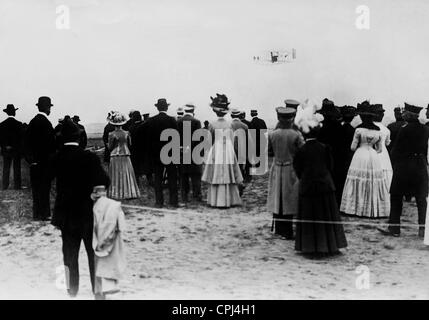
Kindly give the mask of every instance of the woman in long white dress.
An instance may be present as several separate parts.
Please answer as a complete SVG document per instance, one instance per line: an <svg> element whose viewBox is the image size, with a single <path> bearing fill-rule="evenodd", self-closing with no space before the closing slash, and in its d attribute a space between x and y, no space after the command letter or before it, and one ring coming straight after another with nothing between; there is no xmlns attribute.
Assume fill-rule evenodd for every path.
<svg viewBox="0 0 429 320"><path fill-rule="evenodd" d="M239 192L239 186L243 181L243 179L237 159L235 154L233 141L234 137L231 122L224 118L228 111L228 107L229 103L226 96L217 94L217 97L212 98L211 106L218 117L217 120L209 124L209 130L214 141L208 153L205 163L204 171L202 177L202 181L209 183L207 198L207 202L211 207L227 208L236 205L241 205L242 201Z"/></svg>
<svg viewBox="0 0 429 320"><path fill-rule="evenodd" d="M373 122L374 113L373 109L367 101L359 105L357 110L362 120L362 124L356 128L351 148L355 153L349 168L343 192L340 211L352 215L371 218L388 217L390 212L389 187L384 175L382 164L379 155L382 151L381 143L382 139L380 129Z"/></svg>
<svg viewBox="0 0 429 320"><path fill-rule="evenodd" d="M384 115L385 110L381 104L374 104L374 110L376 113L374 120L375 125L377 125L380 129L382 142L381 140L381 144L382 150L379 154L381 161L385 178L387 182L390 189L393 173L390 157L387 148L391 144L390 135L390 131L382 122Z"/></svg>

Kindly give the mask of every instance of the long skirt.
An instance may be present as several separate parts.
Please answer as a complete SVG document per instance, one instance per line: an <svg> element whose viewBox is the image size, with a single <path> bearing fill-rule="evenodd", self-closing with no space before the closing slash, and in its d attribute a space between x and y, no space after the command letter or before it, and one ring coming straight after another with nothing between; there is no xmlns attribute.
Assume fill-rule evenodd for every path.
<svg viewBox="0 0 429 320"><path fill-rule="evenodd" d="M233 206L242 204L241 198L239 192L239 188L237 184L213 184L208 187L207 202L208 204L213 207L227 208Z"/></svg>
<svg viewBox="0 0 429 320"><path fill-rule="evenodd" d="M349 168L342 196L340 211L352 215L371 218L388 217L390 212L390 202L389 183L382 166L380 158L376 151L372 148L368 147L361 147L356 150Z"/></svg>
<svg viewBox="0 0 429 320"><path fill-rule="evenodd" d="M109 171L109 175L111 180L111 184L108 190L108 197L118 200L131 199L140 197L140 193L134 172L129 156L112 156L110 160Z"/></svg>
<svg viewBox="0 0 429 320"><path fill-rule="evenodd" d="M323 222L341 222L339 214L335 192L322 194L309 196L300 195L299 199L297 220L315 221L314 223L310 222L297 222L296 231L296 235L295 250L305 253L336 253L341 248L347 247L347 243L342 224L326 223Z"/></svg>

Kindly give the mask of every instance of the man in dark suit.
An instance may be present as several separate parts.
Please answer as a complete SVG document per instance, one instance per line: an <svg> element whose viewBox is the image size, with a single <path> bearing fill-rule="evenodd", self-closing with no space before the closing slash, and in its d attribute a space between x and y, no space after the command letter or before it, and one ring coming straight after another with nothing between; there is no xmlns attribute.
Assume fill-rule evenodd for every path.
<svg viewBox="0 0 429 320"><path fill-rule="evenodd" d="M390 153L391 153L394 143L395 145L396 138L401 127L405 125L406 124L402 117L402 111L400 107L395 107L394 110L395 122L389 124L387 127L390 131L390 138L391 142L387 148L389 152Z"/></svg>
<svg viewBox="0 0 429 320"><path fill-rule="evenodd" d="M201 129L201 122L194 117L195 106L188 104L184 108L184 116L177 121L178 130L180 134L181 141L180 145L181 149L181 163L179 168L180 172L181 192L183 202L189 202L188 196L190 189L189 181L190 179L192 184L193 198L194 200L201 201L201 164L196 164L192 156L193 151L196 145L198 145L199 141L184 141L185 132L189 132L191 138L195 131Z"/></svg>
<svg viewBox="0 0 429 320"><path fill-rule="evenodd" d="M249 160L250 160L247 153L247 155L246 164L245 163L244 172L244 178L245 182L250 182L251 180L250 170L251 164ZM241 122L245 124L248 128L248 129L252 129L252 126L250 121L246 120L246 113L245 111L241 111L239 118ZM249 152L249 145L248 144L246 149L248 154Z"/></svg>
<svg viewBox="0 0 429 320"><path fill-rule="evenodd" d="M104 128L103 133L103 137L102 137L104 145L104 156L103 158L105 163L109 163L110 161L110 152L108 146L108 141L109 133L115 130L115 126L108 121L110 120L107 120L108 122ZM112 111L108 113L107 119L109 119L110 115L113 111Z"/></svg>
<svg viewBox="0 0 429 320"><path fill-rule="evenodd" d="M72 119L73 121L78 127L80 131L80 133L79 146L83 149L85 149L87 145L87 136L85 128L83 125L79 124L80 120L80 118L78 115L74 115Z"/></svg>
<svg viewBox="0 0 429 320"><path fill-rule="evenodd" d="M14 189L21 189L21 160L23 136L23 126L21 122L15 119L16 111L19 108L15 108L13 104L8 104L6 109L2 110L8 115L7 119L0 123L0 141L3 158L3 191L9 188L10 168L13 161L14 183Z"/></svg>
<svg viewBox="0 0 429 320"><path fill-rule="evenodd" d="M69 296L73 297L77 295L79 287L79 269L78 260L81 241L83 241L88 257L90 278L93 291L95 278L94 259L94 252L92 247L93 225L93 202L91 198L91 194L95 186L109 186L109 179L102 167L99 158L94 154L88 151L84 151L79 145L80 137L80 128L69 119L64 121L61 131L64 144L53 158L50 167L50 178L56 178L56 196L52 224L61 230L63 256L67 279Z"/></svg>
<svg viewBox="0 0 429 320"><path fill-rule="evenodd" d="M130 135L131 141L130 149L131 157L131 162L133 167L137 182L141 181L140 180L141 172L141 166L143 154L145 150L138 147L142 143L139 141L140 137L138 133L140 127L143 123L141 113L138 111L134 111L132 115L133 122L129 125L128 130Z"/></svg>
<svg viewBox="0 0 429 320"><path fill-rule="evenodd" d="M55 135L54 130L48 116L53 105L49 97L43 96L39 98L37 105L39 112L30 122L26 131L25 138L25 151L26 159L30 165L30 174L33 202L33 218L36 220L48 220L50 216L50 194L51 182L49 178L49 160L56 150Z"/></svg>
<svg viewBox="0 0 429 320"><path fill-rule="evenodd" d="M143 121L136 127L134 136L135 138L132 137L132 141L138 154L139 162L140 174L146 176L146 179L149 186L154 186L153 179L153 166L152 157L149 151L150 151L151 143L148 138L149 134L149 114L145 113L143 116Z"/></svg>
<svg viewBox="0 0 429 320"><path fill-rule="evenodd" d="M161 157L161 149L169 142L165 141L161 141L161 134L164 130L169 129L177 130L177 124L176 119L166 114L169 105L165 99L161 97L155 105L160 113L148 119L147 125L148 139L150 144L149 149L154 170L154 176L155 180L154 182L156 201L156 207L163 207L164 202L163 193L163 183L164 169L166 172L168 181L170 205L174 207L178 206L177 174L177 168L175 163L163 163Z"/></svg>
<svg viewBox="0 0 429 320"><path fill-rule="evenodd" d="M419 112L422 108L405 103L403 118L407 123L400 129L391 153L391 157L393 172L390 194L391 207L389 221L389 226L387 230L379 229L383 234L390 235L397 237L400 235L400 217L402 213L403 196L414 196L416 200L418 213L419 233L420 238L424 236L424 227L426 214L428 190L427 152L428 148L429 129L418 121Z"/></svg>
<svg viewBox="0 0 429 320"><path fill-rule="evenodd" d="M265 151L261 149L261 139L263 139L262 142L262 147L264 148L268 143L267 137L266 137L265 133L267 129L267 126L264 120L260 119L258 116L258 111L254 109L252 110L251 111L251 115L252 119L250 122L250 128L252 129L250 132L253 143L255 143L255 147L254 149L256 154L254 155L257 157L264 156L260 154ZM260 165L261 164L255 163L251 164L256 167Z"/></svg>

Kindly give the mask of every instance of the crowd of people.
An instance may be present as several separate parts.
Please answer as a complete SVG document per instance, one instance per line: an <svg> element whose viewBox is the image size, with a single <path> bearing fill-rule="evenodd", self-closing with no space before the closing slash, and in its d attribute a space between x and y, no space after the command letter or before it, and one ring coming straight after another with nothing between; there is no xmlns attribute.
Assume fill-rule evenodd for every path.
<svg viewBox="0 0 429 320"><path fill-rule="evenodd" d="M210 107L217 117L215 121L202 123L195 116L196 107L190 103L177 110L177 117L168 116L167 112L170 104L163 97L154 104L159 114L150 117L137 111L130 112L128 119L118 111L109 112L103 135L105 148L103 159L109 165L106 173L98 156L86 150L87 136L78 116L65 116L54 129L48 118L52 105L50 97L40 97L37 104L39 112L26 126L15 119L16 108L10 104L3 110L9 117L0 124L0 143L4 160L3 189L8 189L11 162L14 167L14 188L21 188L20 163L22 155L29 162L33 204L33 219L38 220L51 220L50 197L51 181L56 180L56 196L52 223L62 231L64 263L70 270L71 285L69 293L75 296L79 283L77 260L81 239L84 243L88 254L94 292L105 292L123 268L121 250L115 253L116 258L104 265L99 257L106 257L105 246L115 247L112 243L121 235L119 226L124 224L118 200L139 198L145 190L143 179L155 190L155 207L164 208L164 187L168 187L169 206L179 207L179 188L182 204L191 201L203 202L201 182L207 183L207 204L212 207L223 208L241 205L246 184L250 183L261 158L272 157L268 180L267 210L273 214L272 231L288 240L295 240L295 250L315 255L337 254L347 243L340 214L369 218L388 218L388 228L378 230L385 235L400 237L400 219L404 199L416 198L418 216L418 236L424 237L428 190L428 164L427 160L429 131L427 115L423 108L406 103L394 109L396 121L386 126L382 124L385 111L382 105L365 101L355 106L337 106L330 99L323 99L321 106L310 101L285 100L285 105L275 109L279 123L269 132L263 119L258 118L258 110L251 110L252 121L246 120L245 112L229 106L230 102L223 93L211 98ZM179 162L166 162L162 155L170 141L163 136L169 129L179 133ZM192 137L200 131L199 138L188 141L185 136L188 129ZM199 146L206 138L210 146L206 149ZM95 265L104 266L98 277ZM358 115L360 125L351 125ZM199 154L205 161L199 161L195 154ZM429 235L427 229L425 242L429 243ZM99 239L99 245L91 243Z"/></svg>

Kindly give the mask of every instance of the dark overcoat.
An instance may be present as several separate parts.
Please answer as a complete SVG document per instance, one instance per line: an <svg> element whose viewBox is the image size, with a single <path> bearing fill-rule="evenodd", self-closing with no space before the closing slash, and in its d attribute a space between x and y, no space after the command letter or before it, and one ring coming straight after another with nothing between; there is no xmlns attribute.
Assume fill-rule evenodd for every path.
<svg viewBox="0 0 429 320"><path fill-rule="evenodd" d="M429 132L429 128L423 125L416 120L416 121L406 123L399 131L391 151L391 159L393 171L392 184L389 192L394 195L403 195L422 196L427 197L428 193L428 183L427 156Z"/></svg>

